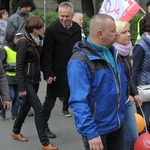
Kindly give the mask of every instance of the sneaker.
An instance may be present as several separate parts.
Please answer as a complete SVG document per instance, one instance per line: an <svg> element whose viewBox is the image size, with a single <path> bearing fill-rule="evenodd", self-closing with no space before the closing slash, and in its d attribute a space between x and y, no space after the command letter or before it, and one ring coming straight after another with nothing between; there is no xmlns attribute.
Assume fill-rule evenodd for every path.
<svg viewBox="0 0 150 150"><path fill-rule="evenodd" d="M30 116L34 116L34 114L33 110L30 109L27 115L27 116L32 117Z"/></svg>
<svg viewBox="0 0 150 150"><path fill-rule="evenodd" d="M4 119L6 119L6 114L5 109L2 109L0 112L0 116Z"/></svg>
<svg viewBox="0 0 150 150"><path fill-rule="evenodd" d="M72 116L69 111L62 111L62 115L66 117L71 117Z"/></svg>
<svg viewBox="0 0 150 150"><path fill-rule="evenodd" d="M17 120L16 119L16 116L15 116L10 119L13 121Z"/></svg>

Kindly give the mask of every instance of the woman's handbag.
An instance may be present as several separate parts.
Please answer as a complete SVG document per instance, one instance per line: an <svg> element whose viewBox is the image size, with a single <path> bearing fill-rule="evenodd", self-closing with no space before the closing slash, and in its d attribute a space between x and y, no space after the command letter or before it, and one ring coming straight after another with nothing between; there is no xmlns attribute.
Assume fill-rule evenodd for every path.
<svg viewBox="0 0 150 150"><path fill-rule="evenodd" d="M150 85L141 85L137 86L139 96L141 97L143 103L144 102L150 102Z"/></svg>

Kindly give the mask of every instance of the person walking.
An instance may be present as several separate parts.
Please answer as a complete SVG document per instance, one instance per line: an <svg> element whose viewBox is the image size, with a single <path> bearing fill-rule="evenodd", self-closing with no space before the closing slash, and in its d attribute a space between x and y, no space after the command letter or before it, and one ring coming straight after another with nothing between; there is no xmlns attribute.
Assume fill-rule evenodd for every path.
<svg viewBox="0 0 150 150"><path fill-rule="evenodd" d="M71 108L75 117L75 123L77 131L82 135L84 144L85 150L124 150L124 142L123 125L125 114L125 102L127 99L126 93L127 87L127 80L125 75L122 61L118 54L116 49L112 46L117 36L116 27L114 19L110 16L105 14L97 14L91 19L89 36L85 39L76 43L73 49L73 54L68 63L67 71L68 73L68 79L70 91L69 105Z"/></svg>
<svg viewBox="0 0 150 150"><path fill-rule="evenodd" d="M137 126L136 122L134 109L132 103L134 103L134 102L139 106L143 105L142 104L142 101L140 97L132 92L133 91L137 91L137 89L135 85L134 87L130 85L130 77L132 72L131 65L130 56L130 52L132 48L132 44L130 40L131 36L130 31L130 25L127 21L119 20L115 20L116 28L118 36L113 44L113 45L118 51L118 52L120 55L123 62L124 66L125 73L128 80L127 96L128 98L126 102L126 112L124 124L123 126L124 130L125 149L126 150L133 150L134 148L134 144L136 140L138 137L138 133Z"/></svg>
<svg viewBox="0 0 150 150"><path fill-rule="evenodd" d="M72 49L74 45L77 41L81 40L81 27L76 23L72 21L72 19L74 12L74 6L69 2L63 2L59 5L58 12L58 20L54 23L46 28L45 34L44 35L44 39L43 50L41 56L41 69L43 73L44 77L44 81L45 79L47 83L47 88L45 100L43 104L44 117L46 128L45 126L45 131L49 138L55 138L56 136L55 134L51 132L48 126L48 121L50 117L51 113L52 110L55 104L57 96L58 97L63 97L63 102L62 115L66 117L70 117L72 116L69 111L68 108L69 108L68 104L69 96L69 91L67 75L67 63L72 54Z"/></svg>
<svg viewBox="0 0 150 150"><path fill-rule="evenodd" d="M23 97L23 101L19 110L19 112L13 126L11 136L18 140L24 142L29 140L21 134L21 128L29 110L30 110L31 106L34 110L35 114L35 123L37 131L40 141L41 142L43 146L43 150L58 150L58 148L52 144L50 144L50 142L46 134L45 133L44 123L43 108L40 100L37 94L39 86L40 78L40 52L42 48L42 36L44 32L44 23L43 19L36 17L29 17L25 23L25 32L24 37L19 40L16 46L17 52L16 73L18 87L20 96Z"/></svg>
<svg viewBox="0 0 150 150"><path fill-rule="evenodd" d="M150 58L150 50L149 52L150 46L150 20L147 16L145 19L145 23L143 24L142 28L144 32L141 37L141 38L134 47L133 50L133 65L131 77L131 85L134 86L142 85L146 85L150 84L150 62L149 64ZM145 119L148 131L150 134L150 119L149 121L150 116L150 112L149 110L150 106L150 102L143 102L142 107L143 113L144 111ZM137 114L138 112L141 116L142 114L142 113L139 107L137 107ZM135 95L136 93L137 95L138 91L133 91Z"/></svg>
<svg viewBox="0 0 150 150"><path fill-rule="evenodd" d="M15 47L17 43L23 34L21 33L14 33L14 37L10 42L9 40L7 44L3 46L0 52L0 59L2 60L3 66L6 72L8 82L9 86L9 89L11 101L12 102L11 109L11 116L12 120L15 120L19 109L19 106L21 106L22 100L22 99L19 95L17 83L16 78L16 54ZM5 112L2 113L5 113L2 115L6 117Z"/></svg>
<svg viewBox="0 0 150 150"><path fill-rule="evenodd" d="M9 17L6 30L6 36L5 41L4 45L5 44L10 41L14 38L14 34L11 33L23 33L25 32L24 25L25 22L28 17L29 19L29 17L34 15L31 13L30 12L32 8L33 4L33 0L20 0L19 3L19 7L16 12L17 13L15 13ZM29 116L33 116L34 114L33 110L29 110L28 115Z"/></svg>

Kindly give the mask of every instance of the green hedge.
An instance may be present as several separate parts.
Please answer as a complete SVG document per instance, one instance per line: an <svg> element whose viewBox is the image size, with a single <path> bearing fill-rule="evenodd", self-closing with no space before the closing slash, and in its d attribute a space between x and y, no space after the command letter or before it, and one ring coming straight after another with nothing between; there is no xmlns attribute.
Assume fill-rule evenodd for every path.
<svg viewBox="0 0 150 150"><path fill-rule="evenodd" d="M131 28L130 26L131 38L132 44L134 45L136 40L137 34L137 24L139 19L141 18L142 14L138 13L130 22L130 24ZM56 12L48 12L46 13L46 17L45 24L46 22L46 27L54 22L58 17L58 13ZM84 19L83 17L84 22L83 29L85 33L86 37L89 33L89 28L90 18L86 15L84 13ZM39 17L45 18L44 17L44 13L42 12L35 12L37 11L33 12L33 14Z"/></svg>
<svg viewBox="0 0 150 150"><path fill-rule="evenodd" d="M136 41L137 37L137 27L138 21L142 16L142 14L138 13L138 14L133 17L135 18L132 18L131 22L130 20L130 26L131 40L132 44L134 45Z"/></svg>

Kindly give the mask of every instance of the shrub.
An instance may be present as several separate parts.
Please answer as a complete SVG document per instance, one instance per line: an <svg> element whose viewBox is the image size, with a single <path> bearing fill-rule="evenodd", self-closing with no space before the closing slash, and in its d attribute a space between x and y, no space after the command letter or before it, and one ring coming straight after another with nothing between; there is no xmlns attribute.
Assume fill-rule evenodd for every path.
<svg viewBox="0 0 150 150"><path fill-rule="evenodd" d="M46 27L56 21L58 17L58 13L56 12L47 12L46 15L46 20L45 21ZM89 31L89 26L90 18L86 15L84 13L84 19L83 17L84 22L83 29L86 36L88 35ZM40 17L44 19L44 12L41 12L35 11L32 13L36 16Z"/></svg>
<svg viewBox="0 0 150 150"><path fill-rule="evenodd" d="M89 32L89 29L90 19L85 13L83 19L84 23L83 26L83 30L86 36L88 36Z"/></svg>
<svg viewBox="0 0 150 150"><path fill-rule="evenodd" d="M133 45L135 44L137 36L137 27L138 21L142 16L143 14L138 13L138 14L134 16L134 18L130 21L130 25L131 39ZM58 13L56 12L47 12L46 15L46 19L45 21L46 27L54 22L55 22L58 17ZM91 17L90 19L85 13L83 19L84 20L83 29L84 32L87 37L89 33L89 27L90 21ZM33 14L39 17L45 18L44 17L44 12L39 12L35 11L34 13L33 11Z"/></svg>
<svg viewBox="0 0 150 150"><path fill-rule="evenodd" d="M137 31L138 21L143 15L139 13L135 15L130 22L130 26L131 40L132 44L134 45L136 41L137 37Z"/></svg>

